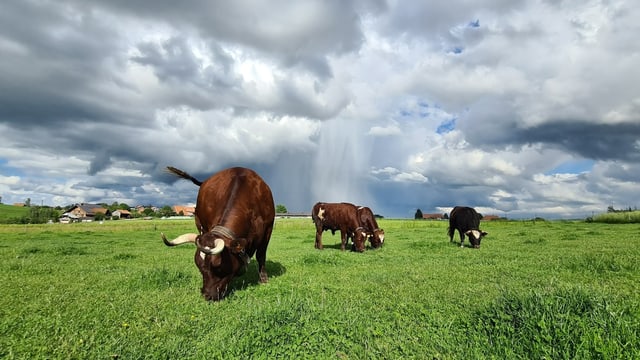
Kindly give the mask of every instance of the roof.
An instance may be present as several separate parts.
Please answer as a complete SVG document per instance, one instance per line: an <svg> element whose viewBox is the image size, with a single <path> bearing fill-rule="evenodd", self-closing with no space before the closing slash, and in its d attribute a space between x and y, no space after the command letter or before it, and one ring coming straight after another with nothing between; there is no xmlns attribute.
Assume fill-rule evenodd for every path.
<svg viewBox="0 0 640 360"><path fill-rule="evenodd" d="M482 220L487 221L496 220L500 219L500 217L496 215L484 215L482 219Z"/></svg>
<svg viewBox="0 0 640 360"><path fill-rule="evenodd" d="M78 208L80 209L89 216L93 216L99 213L107 215L111 212L108 209L104 208L100 205L94 204L83 203L81 204L77 204L69 209L68 208L67 212L71 212L73 209Z"/></svg>
<svg viewBox="0 0 640 360"><path fill-rule="evenodd" d="M434 214L423 214L423 219L443 219L444 217L444 215L440 213L436 213Z"/></svg>
<svg viewBox="0 0 640 360"><path fill-rule="evenodd" d="M173 210L176 214L180 214L181 212L186 216L190 216L194 215L195 211L195 207L189 206L175 205L173 206Z"/></svg>

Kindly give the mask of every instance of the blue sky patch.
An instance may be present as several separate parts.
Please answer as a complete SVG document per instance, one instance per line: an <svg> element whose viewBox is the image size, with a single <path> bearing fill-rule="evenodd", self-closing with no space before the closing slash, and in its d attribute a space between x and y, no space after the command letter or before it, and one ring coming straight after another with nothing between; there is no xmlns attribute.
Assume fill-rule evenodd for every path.
<svg viewBox="0 0 640 360"><path fill-rule="evenodd" d="M545 175L560 174L560 173L571 174L577 174L591 171L596 161L588 159L582 160L568 161L561 164L555 168L546 173Z"/></svg>
<svg viewBox="0 0 640 360"><path fill-rule="evenodd" d="M457 118L451 118L451 119L443 121L438 127L435 132L439 134L444 134L452 131L455 129L456 119Z"/></svg>
<svg viewBox="0 0 640 360"><path fill-rule="evenodd" d="M0 174L4 176L21 176L22 174L18 169L8 166L7 165L8 161L6 159L0 158Z"/></svg>

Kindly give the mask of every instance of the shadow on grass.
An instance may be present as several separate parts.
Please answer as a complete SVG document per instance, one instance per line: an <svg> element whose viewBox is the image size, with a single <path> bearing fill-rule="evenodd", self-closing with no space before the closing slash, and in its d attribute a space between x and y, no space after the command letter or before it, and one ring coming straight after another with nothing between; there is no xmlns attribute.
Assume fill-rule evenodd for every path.
<svg viewBox="0 0 640 360"><path fill-rule="evenodd" d="M230 293L238 290L244 290L250 287L255 286L260 284L259 280L258 263L255 259L252 259L245 274L237 277L231 282L229 290ZM269 279L281 276L286 273L286 268L281 263L268 260L266 260L266 270Z"/></svg>

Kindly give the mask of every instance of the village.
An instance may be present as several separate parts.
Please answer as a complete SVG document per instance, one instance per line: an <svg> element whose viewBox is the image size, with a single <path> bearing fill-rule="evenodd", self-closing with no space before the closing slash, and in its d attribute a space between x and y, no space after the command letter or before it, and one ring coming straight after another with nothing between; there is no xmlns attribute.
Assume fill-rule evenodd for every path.
<svg viewBox="0 0 640 360"><path fill-rule="evenodd" d="M160 215L160 217L193 217L196 208L192 206L175 205L170 207L166 206L162 208L151 206L146 207L141 205L127 209L117 209L112 211L108 208L101 204L80 203L68 208L59 218L59 223L86 222L108 220L143 218L144 219L151 219Z"/></svg>

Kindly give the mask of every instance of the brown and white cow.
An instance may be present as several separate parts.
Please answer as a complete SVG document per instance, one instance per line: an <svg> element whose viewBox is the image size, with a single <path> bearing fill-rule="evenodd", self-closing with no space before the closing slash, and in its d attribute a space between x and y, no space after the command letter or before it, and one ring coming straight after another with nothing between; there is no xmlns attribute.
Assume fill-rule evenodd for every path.
<svg viewBox="0 0 640 360"><path fill-rule="evenodd" d="M341 234L341 248L344 252L347 242L347 237L351 237L360 226L358 219L356 206L350 203L331 203L317 202L312 209L312 218L315 224L316 228L315 249L323 249L322 240L322 231L331 230L333 235L337 229ZM365 249L365 243L366 237L360 236L354 238L354 250L362 253Z"/></svg>
<svg viewBox="0 0 640 360"><path fill-rule="evenodd" d="M384 243L384 230L379 228L378 224L372 211L369 207L361 206L357 208L357 213L358 219L360 226L365 228L369 235L369 240L372 248L377 248L381 247Z"/></svg>
<svg viewBox="0 0 640 360"><path fill-rule="evenodd" d="M268 278L265 266L267 248L272 232L275 216L274 202L270 188L258 174L251 169L236 167L220 171L203 182L199 181L183 171L172 167L167 167L168 171L180 177L190 180L200 187L195 210L195 222L200 234L191 233L182 235L170 241L162 233L162 239L168 247L190 242L196 244L195 262L203 277L203 284L201 291L205 299L217 301L223 298L227 294L228 286L233 278L244 273L251 258L255 252L258 263L260 282L266 283Z"/></svg>
<svg viewBox="0 0 640 360"><path fill-rule="evenodd" d="M469 241L474 248L479 248L482 238L487 235L487 233L479 229L480 220L480 216L474 208L457 206L451 210L449 217L449 223L448 234L450 238L450 242L453 242L453 237L456 229L458 230L460 237L460 246L463 247L464 238L465 234L469 237Z"/></svg>

